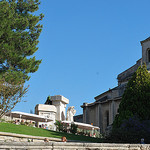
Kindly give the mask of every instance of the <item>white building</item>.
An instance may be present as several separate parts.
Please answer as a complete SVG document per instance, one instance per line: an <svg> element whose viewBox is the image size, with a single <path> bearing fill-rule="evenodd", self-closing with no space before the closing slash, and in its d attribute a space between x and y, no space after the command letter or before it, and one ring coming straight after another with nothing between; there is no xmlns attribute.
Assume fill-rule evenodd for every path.
<svg viewBox="0 0 150 150"><path fill-rule="evenodd" d="M57 96L51 96L50 99L51 102L46 104L37 104L35 108L35 114L42 116L45 116L45 118L49 118L53 120L52 121L47 123L43 122L39 122L38 126L44 124L45 126L45 123L48 127L50 126L54 126L55 120L57 120L62 121L66 119L66 106L69 102L69 100L63 96L59 95L55 95Z"/></svg>

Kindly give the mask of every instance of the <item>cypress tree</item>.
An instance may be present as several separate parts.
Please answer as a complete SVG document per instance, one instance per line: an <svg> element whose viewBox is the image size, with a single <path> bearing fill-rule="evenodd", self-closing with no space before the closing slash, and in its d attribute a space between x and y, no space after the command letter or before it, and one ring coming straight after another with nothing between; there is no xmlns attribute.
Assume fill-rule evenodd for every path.
<svg viewBox="0 0 150 150"><path fill-rule="evenodd" d="M150 73L148 73L146 65L145 64L142 66L140 66L129 81L127 85L126 89L123 95L121 102L119 106L118 113L119 113L116 117L113 124L113 127L120 127L122 123L124 120L128 120L130 117L137 116L141 121L144 120L150 120Z"/></svg>

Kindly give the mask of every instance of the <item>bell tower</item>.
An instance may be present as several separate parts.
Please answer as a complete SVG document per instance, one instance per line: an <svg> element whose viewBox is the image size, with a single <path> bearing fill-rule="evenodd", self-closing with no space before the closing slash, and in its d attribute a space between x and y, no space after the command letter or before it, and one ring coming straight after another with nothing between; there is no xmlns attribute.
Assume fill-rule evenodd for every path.
<svg viewBox="0 0 150 150"><path fill-rule="evenodd" d="M142 52L142 63L146 63L148 71L150 71L150 37L148 37L148 38L142 41L141 40Z"/></svg>

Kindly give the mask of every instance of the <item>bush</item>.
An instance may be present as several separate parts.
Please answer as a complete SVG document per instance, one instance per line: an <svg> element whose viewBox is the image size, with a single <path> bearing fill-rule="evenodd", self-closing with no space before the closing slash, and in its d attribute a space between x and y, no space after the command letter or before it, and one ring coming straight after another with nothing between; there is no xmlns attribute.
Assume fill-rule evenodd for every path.
<svg viewBox="0 0 150 150"><path fill-rule="evenodd" d="M56 126L56 130L60 132L68 132L69 130L69 124L68 123L64 123L60 121L56 120L55 124Z"/></svg>
<svg viewBox="0 0 150 150"><path fill-rule="evenodd" d="M110 142L125 143L140 143L141 138L144 138L145 139L145 143L150 143L150 120L140 120L137 116L133 116L128 119L124 120L119 128L113 128L113 129L109 137L107 137L107 140L110 140Z"/></svg>
<svg viewBox="0 0 150 150"><path fill-rule="evenodd" d="M6 122L5 119L0 118L0 122Z"/></svg>
<svg viewBox="0 0 150 150"><path fill-rule="evenodd" d="M78 125L76 125L73 123L71 123L71 125L70 132L74 134L78 133L77 132Z"/></svg>
<svg viewBox="0 0 150 150"><path fill-rule="evenodd" d="M62 125L61 121L56 120L55 124L56 126L56 130L60 132L61 131L63 131L63 123Z"/></svg>

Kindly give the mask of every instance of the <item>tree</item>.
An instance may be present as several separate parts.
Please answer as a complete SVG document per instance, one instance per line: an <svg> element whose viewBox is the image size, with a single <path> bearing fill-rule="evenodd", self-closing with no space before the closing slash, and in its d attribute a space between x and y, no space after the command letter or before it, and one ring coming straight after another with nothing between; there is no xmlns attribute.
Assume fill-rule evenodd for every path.
<svg viewBox="0 0 150 150"><path fill-rule="evenodd" d="M24 82L30 79L29 73L33 73L37 71L42 60L36 60L36 58L31 56L38 50L37 44L39 43L38 39L40 34L42 30L42 25L39 24L39 21L43 19L43 14L37 15L36 16L34 12L38 10L40 4L39 0L0 0L0 107L1 109L0 114L0 118L7 112L13 109L17 103L21 101L21 99L27 91L28 87L24 87Z"/></svg>
<svg viewBox="0 0 150 150"><path fill-rule="evenodd" d="M9 112L15 107L18 102L20 102L22 97L24 96L28 89L28 87L24 87L24 83L18 82L18 84L15 84L11 82L11 83L6 82L5 79L6 78L1 78L0 81L0 118L8 112Z"/></svg>
<svg viewBox="0 0 150 150"><path fill-rule="evenodd" d="M46 101L45 104L50 105L52 105L52 101L50 96L48 96Z"/></svg>
<svg viewBox="0 0 150 150"><path fill-rule="evenodd" d="M125 91L122 98L121 102L119 106L118 112L119 114L117 115L113 124L114 127L120 127L124 120L128 120L130 118L135 116L139 118L141 120L150 120L150 74L148 73L146 65L144 63L144 65L139 67L135 73L134 73L132 78L130 79L128 83Z"/></svg>
<svg viewBox="0 0 150 150"><path fill-rule="evenodd" d="M38 40L40 34L42 29L42 25L38 24L38 23L41 19L42 21L43 15L41 14L37 16L32 14L39 9L39 0L0 0L0 71L1 79L5 72L7 72L7 76L5 76L7 80L7 82L15 83L20 82L24 82L30 78L29 73L33 73L38 70L39 65L41 62L41 60L36 60L35 57L30 57L38 50L37 45L39 41Z"/></svg>
<svg viewBox="0 0 150 150"><path fill-rule="evenodd" d="M143 138L145 139L146 143L150 143L150 92L150 74L148 73L146 65L145 64L142 66L140 66L129 81L127 85L120 104L119 106L118 113L120 114L117 114L113 123L113 126L111 134L107 137L107 139L113 141L111 142L131 143L135 143L140 142L140 139Z"/></svg>

